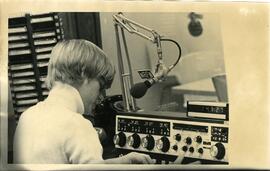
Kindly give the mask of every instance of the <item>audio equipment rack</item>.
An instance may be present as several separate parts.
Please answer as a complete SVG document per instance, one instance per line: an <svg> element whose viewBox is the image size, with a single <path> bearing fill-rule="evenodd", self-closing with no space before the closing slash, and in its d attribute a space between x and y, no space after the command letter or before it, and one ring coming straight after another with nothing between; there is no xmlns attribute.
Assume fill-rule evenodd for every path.
<svg viewBox="0 0 270 171"><path fill-rule="evenodd" d="M172 163L180 154L185 156L183 163L187 163L199 160L204 164L229 164L228 157L228 134L229 132L228 123L220 120L187 117L186 113L174 112L148 112L142 111L140 112L125 112L119 113L116 117L116 123L114 141L116 149L123 154L134 151L148 154L157 161L158 164L167 164Z"/></svg>

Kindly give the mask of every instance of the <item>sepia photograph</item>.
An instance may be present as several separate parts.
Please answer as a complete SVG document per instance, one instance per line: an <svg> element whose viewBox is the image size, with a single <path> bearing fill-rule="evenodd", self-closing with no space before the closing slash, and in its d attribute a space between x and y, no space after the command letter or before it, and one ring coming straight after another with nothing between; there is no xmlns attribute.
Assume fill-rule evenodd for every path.
<svg viewBox="0 0 270 171"><path fill-rule="evenodd" d="M267 113L267 99L262 103L262 94L266 94L268 41L267 37L269 33L267 14L268 4L230 3L212 5L197 3L180 7L180 3L147 2L145 7L141 1L134 11L134 2L126 3L122 2L127 8L116 7L112 3L83 8L84 1L78 7L73 3L42 10L13 10L1 14L1 37L1 81L1 167L10 170L144 170L196 169L268 168L269 150L269 117ZM268 137L262 143L266 147L248 145L261 140L264 136ZM223 7L232 12L222 12ZM257 61L252 53L256 54Z"/></svg>

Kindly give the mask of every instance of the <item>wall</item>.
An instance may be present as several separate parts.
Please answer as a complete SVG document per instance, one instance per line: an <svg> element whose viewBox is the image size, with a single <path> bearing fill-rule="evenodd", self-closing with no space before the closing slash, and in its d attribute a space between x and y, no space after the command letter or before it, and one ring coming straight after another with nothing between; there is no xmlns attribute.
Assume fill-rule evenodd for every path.
<svg viewBox="0 0 270 171"><path fill-rule="evenodd" d="M194 37L189 34L188 27L190 20L188 17L188 13L124 13L125 16L143 25L155 30L165 38L169 38L177 41L182 48L182 57L180 62L170 74L176 76L179 82L184 83L213 76L213 75L226 72L225 71L222 46L221 28L218 14L212 13L203 13L203 19L200 20L203 27L203 34L198 37ZM126 32L126 37L130 55L135 83L141 81L136 70L149 68L153 71L157 61L156 48L154 44L138 36L130 34ZM115 34L112 15L117 13L101 13L100 18L103 50L109 55L115 64L117 64L117 58ZM152 87L142 99L137 100L139 106L145 109L153 109L160 104L161 99L161 95L164 85L156 85ZM174 62L178 55L178 51L175 45L168 43L162 43L163 55L165 63L169 65ZM116 77L111 89L108 92L109 95L114 94L120 94L121 92L119 84L119 73L117 73Z"/></svg>

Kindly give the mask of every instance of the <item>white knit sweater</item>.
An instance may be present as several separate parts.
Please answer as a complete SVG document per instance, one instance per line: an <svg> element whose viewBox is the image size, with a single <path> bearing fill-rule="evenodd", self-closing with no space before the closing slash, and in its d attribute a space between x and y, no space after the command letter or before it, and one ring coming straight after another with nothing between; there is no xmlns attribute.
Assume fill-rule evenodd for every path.
<svg viewBox="0 0 270 171"><path fill-rule="evenodd" d="M14 139L14 163L43 164L63 164L72 163L76 164L89 163L94 163L103 160L102 155L103 151L97 133L92 124L81 115L84 111L83 103L79 93L76 89L71 86L58 82L50 92L48 97L45 101L41 102L30 108L21 115L16 131Z"/></svg>

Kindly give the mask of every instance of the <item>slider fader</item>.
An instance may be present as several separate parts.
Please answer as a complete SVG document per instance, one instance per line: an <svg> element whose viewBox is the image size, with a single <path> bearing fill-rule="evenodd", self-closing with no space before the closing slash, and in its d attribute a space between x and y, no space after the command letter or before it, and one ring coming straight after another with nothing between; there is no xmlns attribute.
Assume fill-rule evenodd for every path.
<svg viewBox="0 0 270 171"><path fill-rule="evenodd" d="M198 160L200 160L202 164L228 164L228 136L229 130L228 126L224 121L220 120L194 118L186 117L185 113L161 112L148 113L146 112L127 112L125 113L121 113L116 116L116 132L114 139L115 147L124 154L133 151L145 153L149 154L153 158L160 164L168 164L174 161L180 153L185 155L184 162L192 162Z"/></svg>

